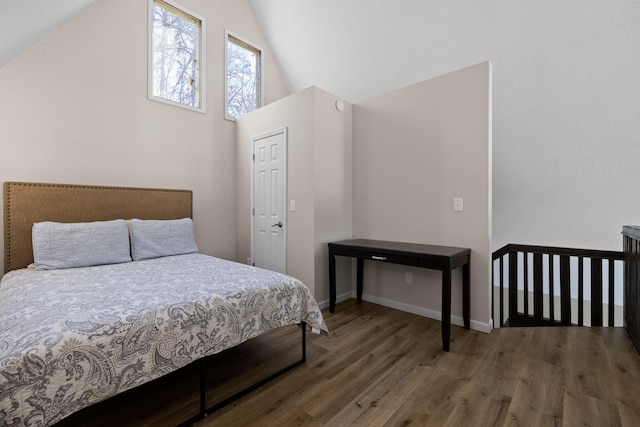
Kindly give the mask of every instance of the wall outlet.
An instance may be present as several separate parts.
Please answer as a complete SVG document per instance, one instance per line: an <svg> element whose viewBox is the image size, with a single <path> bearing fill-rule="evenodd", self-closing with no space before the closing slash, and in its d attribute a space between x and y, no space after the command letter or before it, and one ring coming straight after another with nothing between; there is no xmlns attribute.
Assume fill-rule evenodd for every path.
<svg viewBox="0 0 640 427"><path fill-rule="evenodd" d="M463 210L463 198L454 198L453 201L453 211L458 212L462 212Z"/></svg>
<svg viewBox="0 0 640 427"><path fill-rule="evenodd" d="M405 272L405 279L406 283L410 284L413 283L413 274L414 273L406 271L408 272Z"/></svg>

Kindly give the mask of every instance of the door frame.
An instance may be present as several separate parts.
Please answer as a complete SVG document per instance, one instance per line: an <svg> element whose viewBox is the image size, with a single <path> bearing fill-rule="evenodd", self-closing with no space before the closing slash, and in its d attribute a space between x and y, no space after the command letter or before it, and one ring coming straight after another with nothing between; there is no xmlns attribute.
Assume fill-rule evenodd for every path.
<svg viewBox="0 0 640 427"><path fill-rule="evenodd" d="M284 226L282 231L284 242L284 258L283 262L285 273L287 269L287 257L288 247L287 240L288 218L287 202L288 198L288 127L283 127L264 133L256 135L251 137L251 151L252 155L250 159L250 208L249 213L251 226L250 227L250 260L249 264L255 266L255 174L255 144L257 140L267 138L282 133L284 138L283 155L285 159L283 169L284 178L283 183L283 216Z"/></svg>

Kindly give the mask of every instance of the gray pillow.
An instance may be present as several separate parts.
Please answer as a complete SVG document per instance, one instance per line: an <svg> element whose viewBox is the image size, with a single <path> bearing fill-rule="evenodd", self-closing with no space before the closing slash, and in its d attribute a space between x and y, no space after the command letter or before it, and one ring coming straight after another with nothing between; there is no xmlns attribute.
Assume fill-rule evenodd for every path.
<svg viewBox="0 0 640 427"><path fill-rule="evenodd" d="M131 252L134 260L136 261L167 256L194 253L199 252L194 237L193 221L189 218L173 220L150 220L130 219L129 226L131 242Z"/></svg>
<svg viewBox="0 0 640 427"><path fill-rule="evenodd" d="M40 222L34 224L32 230L32 239L34 258L37 270L44 270L61 269L128 262L131 261L127 223L121 219L119 220L77 223Z"/></svg>

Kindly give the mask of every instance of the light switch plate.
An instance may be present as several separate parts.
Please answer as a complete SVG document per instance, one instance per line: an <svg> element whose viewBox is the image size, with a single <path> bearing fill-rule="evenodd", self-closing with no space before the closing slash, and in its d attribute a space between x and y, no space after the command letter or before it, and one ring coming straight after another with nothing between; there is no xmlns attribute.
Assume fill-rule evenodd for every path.
<svg viewBox="0 0 640 427"><path fill-rule="evenodd" d="M453 201L453 211L458 212L462 212L463 210L463 198L454 198Z"/></svg>
<svg viewBox="0 0 640 427"><path fill-rule="evenodd" d="M296 210L296 203L295 199L291 199L289 204L289 208L291 212L295 212Z"/></svg>

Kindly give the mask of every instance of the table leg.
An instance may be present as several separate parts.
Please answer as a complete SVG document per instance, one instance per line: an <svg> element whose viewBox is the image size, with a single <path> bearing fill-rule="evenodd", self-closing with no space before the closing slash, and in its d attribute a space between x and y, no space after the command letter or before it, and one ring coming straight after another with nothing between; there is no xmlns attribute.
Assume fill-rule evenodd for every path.
<svg viewBox="0 0 640 427"><path fill-rule="evenodd" d="M363 286L363 261L365 261L361 258L357 258L357 278L356 276L357 282L357 299L358 301L362 301Z"/></svg>
<svg viewBox="0 0 640 427"><path fill-rule="evenodd" d="M463 315L464 325L465 329L470 329L470 260L465 264L463 266Z"/></svg>
<svg viewBox="0 0 640 427"><path fill-rule="evenodd" d="M330 298L330 311L332 314L335 310L336 298L336 277L335 256L330 249L329 254L329 276Z"/></svg>
<svg viewBox="0 0 640 427"><path fill-rule="evenodd" d="M442 273L442 319L441 323L442 335L443 350L448 352L450 345L451 323L451 269L445 269Z"/></svg>

